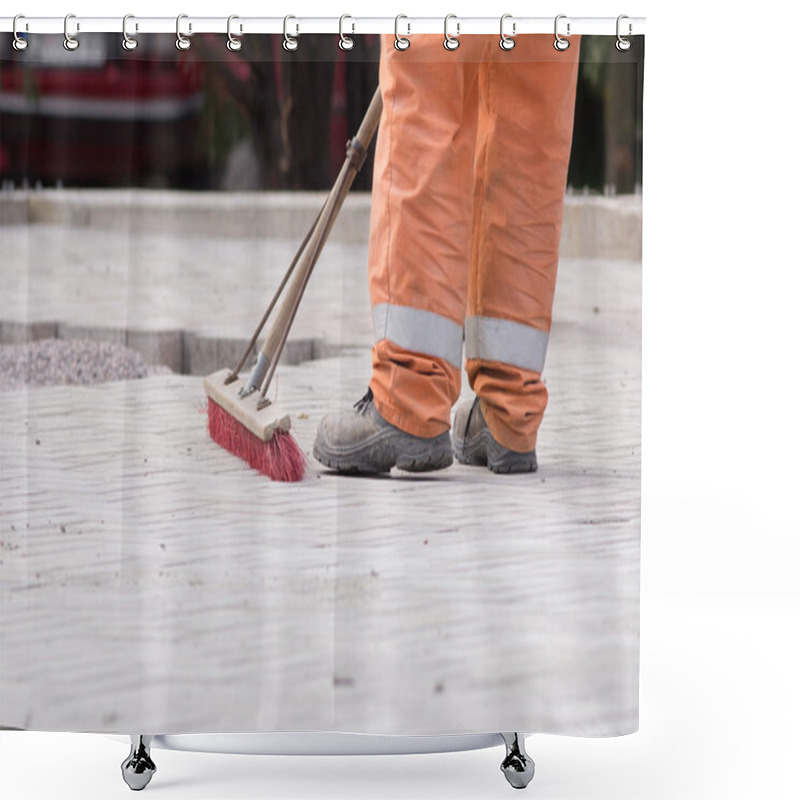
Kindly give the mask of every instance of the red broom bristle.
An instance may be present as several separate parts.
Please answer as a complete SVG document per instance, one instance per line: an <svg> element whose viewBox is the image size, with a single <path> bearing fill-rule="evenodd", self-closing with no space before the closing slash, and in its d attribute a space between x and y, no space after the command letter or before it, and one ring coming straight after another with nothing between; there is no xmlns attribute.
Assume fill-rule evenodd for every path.
<svg viewBox="0 0 800 800"><path fill-rule="evenodd" d="M222 408L212 399L208 397L208 428L212 439L225 449L244 460L253 468L273 480L287 482L301 481L305 474L306 462L305 456L296 441L288 431L277 430L270 441L263 441Z"/></svg>

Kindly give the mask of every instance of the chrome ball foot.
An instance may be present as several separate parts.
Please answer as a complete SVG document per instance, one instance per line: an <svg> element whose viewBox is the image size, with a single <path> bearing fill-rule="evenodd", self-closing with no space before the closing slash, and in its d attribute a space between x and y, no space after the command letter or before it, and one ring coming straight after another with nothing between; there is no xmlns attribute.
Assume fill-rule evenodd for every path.
<svg viewBox="0 0 800 800"><path fill-rule="evenodd" d="M506 756L501 765L501 769L508 782L514 789L525 789L535 775L535 764L525 751L523 735L518 733L501 733L506 745Z"/></svg>
<svg viewBox="0 0 800 800"><path fill-rule="evenodd" d="M157 768L150 755L150 743L153 739L153 735L131 735L131 750L129 756L121 765L123 779L132 790L139 791L145 788L149 783Z"/></svg>

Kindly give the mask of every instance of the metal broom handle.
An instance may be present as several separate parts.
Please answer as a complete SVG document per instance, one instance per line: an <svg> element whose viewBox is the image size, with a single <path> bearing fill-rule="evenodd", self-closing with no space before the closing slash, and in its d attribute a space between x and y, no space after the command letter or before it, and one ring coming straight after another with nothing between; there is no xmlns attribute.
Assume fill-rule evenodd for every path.
<svg viewBox="0 0 800 800"><path fill-rule="evenodd" d="M380 90L376 89L369 107L355 137L348 141L346 159L322 210L306 250L301 258L286 290L286 294L275 321L271 326L261 350L262 355L270 361L270 368L260 394L264 397L286 341L310 275L324 246L350 187L366 156L367 151L379 123L383 105Z"/></svg>

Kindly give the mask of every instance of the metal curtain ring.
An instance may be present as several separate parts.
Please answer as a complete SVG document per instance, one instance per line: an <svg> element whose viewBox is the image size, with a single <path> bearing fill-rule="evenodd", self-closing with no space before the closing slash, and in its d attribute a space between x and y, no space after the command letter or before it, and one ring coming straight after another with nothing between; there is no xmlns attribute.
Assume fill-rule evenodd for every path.
<svg viewBox="0 0 800 800"><path fill-rule="evenodd" d="M226 45L230 52L238 52L242 47L242 43L240 38L233 36L231 28L231 24L234 19L239 19L238 15L232 15L228 17L227 28L227 32L228 40ZM240 24L240 34L242 30L242 26Z"/></svg>
<svg viewBox="0 0 800 800"><path fill-rule="evenodd" d="M287 15L284 19L283 32L284 37L283 48L288 51L295 51L298 47L298 41L296 38L289 36L287 29L288 21L291 19L295 19L297 18L291 15ZM296 32L299 33L299 25L296 25Z"/></svg>
<svg viewBox="0 0 800 800"><path fill-rule="evenodd" d="M64 29L64 37L63 47L69 51L75 51L79 46L79 42L77 38L71 36L68 32L68 22L70 18L75 18L76 14L69 14L65 16ZM79 23L76 23L76 30L79 31Z"/></svg>
<svg viewBox="0 0 800 800"><path fill-rule="evenodd" d="M176 20L176 48L182 51L188 50L192 42L180 32L180 25L181 19L188 18L188 14L179 14ZM191 33L191 23L189 23L189 30Z"/></svg>
<svg viewBox="0 0 800 800"><path fill-rule="evenodd" d="M339 33L340 39L338 44L341 50L345 51L349 51L353 49L355 43L353 39L344 35L343 30L343 23L345 19L352 19L351 15L345 14L340 17L339 24ZM351 32L355 32L355 26L353 22Z"/></svg>
<svg viewBox="0 0 800 800"><path fill-rule="evenodd" d="M409 39L404 37L400 37L398 32L399 22L400 19L407 19L407 15L398 15L395 19L395 39L394 46L397 51L405 51L410 47L411 43ZM408 32L410 35L410 24L408 24Z"/></svg>
<svg viewBox="0 0 800 800"><path fill-rule="evenodd" d="M499 45L502 50L509 51L514 49L516 43L514 39L508 36L504 32L504 23L507 18L512 18L512 14L504 14L500 20L500 40ZM512 21L512 35L516 33L516 23Z"/></svg>
<svg viewBox="0 0 800 800"><path fill-rule="evenodd" d="M632 44L630 40L621 36L620 29L620 24L623 19L630 19L625 15L620 15L617 19L616 30L617 40L615 44L616 47L619 51L624 52L630 49ZM630 22L628 25L628 34L630 35L632 28Z"/></svg>
<svg viewBox="0 0 800 800"><path fill-rule="evenodd" d="M563 13L555 17L554 32L555 37L554 46L557 51L564 51L569 48L570 43L567 39L560 36L558 30L559 20L568 18ZM570 36L570 23L567 21L567 36Z"/></svg>
<svg viewBox="0 0 800 800"><path fill-rule="evenodd" d="M127 23L128 19L136 18L131 14L124 15L122 26L122 31L123 35L122 46L125 50L130 51L134 50L138 45L138 40L128 35L127 30ZM138 22L135 27L138 32Z"/></svg>
<svg viewBox="0 0 800 800"><path fill-rule="evenodd" d="M25 19L24 15L19 14L14 17L12 26L13 38L12 46L18 51L22 51L26 49L29 43L28 40L19 36L17 28L17 21L20 19ZM28 26L26 22L26 33Z"/></svg>
<svg viewBox="0 0 800 800"><path fill-rule="evenodd" d="M460 42L457 37L460 33L460 23L456 22L456 37L450 36L448 32L448 21L453 18L457 18L457 15L453 14L449 14L445 17L444 24L444 40L443 45L447 50L452 51L456 50L460 46Z"/></svg>

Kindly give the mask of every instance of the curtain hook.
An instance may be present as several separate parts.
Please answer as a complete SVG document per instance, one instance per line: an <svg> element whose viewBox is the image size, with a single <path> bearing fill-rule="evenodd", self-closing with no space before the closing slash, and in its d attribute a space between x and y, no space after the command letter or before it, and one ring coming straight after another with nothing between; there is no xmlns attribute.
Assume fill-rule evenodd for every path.
<svg viewBox="0 0 800 800"><path fill-rule="evenodd" d="M504 14L500 20L500 40L499 45L502 50L509 51L514 49L516 43L514 39L504 33L504 23L507 18L512 18L512 14ZM516 34L516 23L512 21L512 36Z"/></svg>
<svg viewBox="0 0 800 800"><path fill-rule="evenodd" d="M554 28L555 38L554 45L555 49L562 52L569 48L570 43L567 39L560 36L558 30L558 24L560 19L567 19L567 16L563 14L556 15ZM568 20L567 25L567 36L570 36L570 24Z"/></svg>
<svg viewBox="0 0 800 800"><path fill-rule="evenodd" d="M454 51L460 46L460 42L457 37L460 33L460 22L457 21L456 26L456 37L450 36L448 32L448 21L453 18L457 19L457 15L453 14L448 14L444 20L444 39L443 46L449 51Z"/></svg>
<svg viewBox="0 0 800 800"><path fill-rule="evenodd" d="M395 19L395 38L394 47L399 51L405 51L410 47L411 43L409 39L404 37L400 37L398 32L399 22L400 19L407 19L407 16L400 14ZM408 34L410 34L410 24L407 23L408 30Z"/></svg>
<svg viewBox="0 0 800 800"><path fill-rule="evenodd" d="M23 51L27 48L29 43L27 39L20 37L17 28L17 20L27 18L23 15L19 14L14 17L12 26L13 36L13 41L12 45L16 51ZM25 26L27 33L28 27L27 22Z"/></svg>
<svg viewBox="0 0 800 800"><path fill-rule="evenodd" d="M293 17L291 14L287 14L283 19L283 50L293 51L296 50L299 43L294 36L290 36L287 28L290 19L297 19L297 17ZM295 22L295 35L300 33L300 26Z"/></svg>
<svg viewBox="0 0 800 800"><path fill-rule="evenodd" d="M349 51L353 49L355 43L353 39L344 35L343 30L343 23L345 19L353 19L349 14L345 14L340 17L339 24L339 33L340 39L338 44L341 50L345 51ZM355 32L355 26L353 22L351 32Z"/></svg>
<svg viewBox="0 0 800 800"><path fill-rule="evenodd" d="M128 19L135 19L134 15L128 14L123 17L122 30L123 37L122 46L125 50L130 51L134 50L138 45L138 40L127 33L127 23ZM136 23L135 27L138 32L138 23Z"/></svg>
<svg viewBox="0 0 800 800"><path fill-rule="evenodd" d="M76 14L67 14L64 23L64 37L63 47L69 51L75 51L79 46L79 40L68 33L68 22L70 18L75 18ZM76 31L80 31L79 23L76 23Z"/></svg>
<svg viewBox="0 0 800 800"><path fill-rule="evenodd" d="M296 38L289 36L287 31L288 21L297 19L293 15L288 15L284 18L283 33L284 37L283 48L288 51L295 51L298 47L298 41ZM299 25L296 23L296 33L299 33Z"/></svg>
<svg viewBox="0 0 800 800"><path fill-rule="evenodd" d="M188 18L188 14L179 14L176 21L176 33L177 37L176 42L176 48L182 51L188 50L192 42L180 32L180 25L181 19ZM189 24L189 30L191 33L191 21Z"/></svg>
<svg viewBox="0 0 800 800"><path fill-rule="evenodd" d="M628 15L620 15L617 19L616 30L617 40L615 44L616 48L623 53L631 48L631 42L629 39L621 37L620 24L623 19L629 19ZM630 23L628 23L628 34L630 35L632 31L632 27Z"/></svg>
<svg viewBox="0 0 800 800"><path fill-rule="evenodd" d="M231 26L233 19L239 19L238 15L232 15L228 17L227 32L228 40L226 45L230 52L238 52L242 47L242 40L232 34ZM240 24L240 34L242 30L242 26Z"/></svg>

